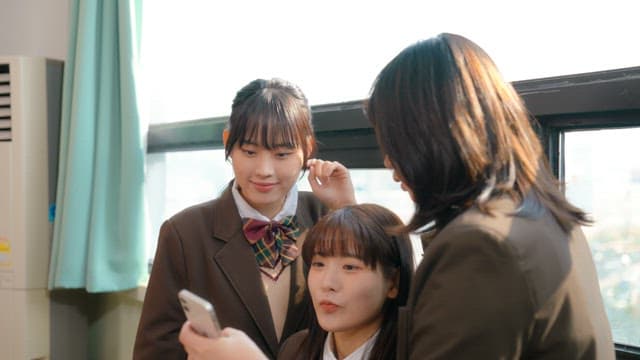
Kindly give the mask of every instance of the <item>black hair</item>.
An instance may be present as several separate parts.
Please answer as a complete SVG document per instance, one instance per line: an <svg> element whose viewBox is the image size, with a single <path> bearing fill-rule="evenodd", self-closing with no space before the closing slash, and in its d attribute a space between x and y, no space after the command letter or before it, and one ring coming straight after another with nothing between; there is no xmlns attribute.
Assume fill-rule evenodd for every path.
<svg viewBox="0 0 640 360"><path fill-rule="evenodd" d="M248 142L263 146L268 149L272 149L282 146L290 148L296 148L300 147L303 151L303 168L306 167L306 160L315 154L315 138L313 130L311 111L307 99L303 93L296 85L281 79L274 78L269 80L259 79L253 80L238 91L233 101L231 114L228 123L229 136L225 145L225 157L228 159L235 144L243 145Z"/></svg>
<svg viewBox="0 0 640 360"><path fill-rule="evenodd" d="M411 191L416 205L416 212L404 231L426 230L433 236L459 214L472 206L476 206L485 213L490 213L489 200L502 196L509 196L522 205L523 213L534 213L525 208L536 203L551 213L562 228L567 232L576 224L589 224L590 220L582 210L569 203L559 189L560 185L550 169L528 112L521 98L510 84L504 81L492 60L479 46L462 36L445 33L409 46L398 54L380 73L375 81L366 106L366 113L373 126L382 151L396 172Z"/></svg>

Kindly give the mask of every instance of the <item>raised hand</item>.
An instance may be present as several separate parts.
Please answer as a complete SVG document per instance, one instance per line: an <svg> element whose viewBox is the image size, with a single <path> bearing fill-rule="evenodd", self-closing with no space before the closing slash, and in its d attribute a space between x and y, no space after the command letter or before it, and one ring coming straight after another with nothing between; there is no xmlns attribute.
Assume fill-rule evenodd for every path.
<svg viewBox="0 0 640 360"><path fill-rule="evenodd" d="M327 161L319 159L309 159L307 163L309 170L308 179L314 194L327 206L332 209L336 209L348 205L356 204L355 193L348 169L340 163L335 161Z"/></svg>

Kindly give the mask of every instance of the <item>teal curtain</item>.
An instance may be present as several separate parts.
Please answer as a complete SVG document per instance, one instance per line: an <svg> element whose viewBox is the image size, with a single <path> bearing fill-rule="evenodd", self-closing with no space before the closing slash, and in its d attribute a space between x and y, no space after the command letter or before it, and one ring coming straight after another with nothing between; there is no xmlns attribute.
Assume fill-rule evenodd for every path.
<svg viewBox="0 0 640 360"><path fill-rule="evenodd" d="M135 70L138 57L140 0L72 0L71 7L69 49L64 74L57 201L48 288L84 288L89 292L117 291L136 287L145 269L144 182L144 159L145 151L137 102Z"/></svg>

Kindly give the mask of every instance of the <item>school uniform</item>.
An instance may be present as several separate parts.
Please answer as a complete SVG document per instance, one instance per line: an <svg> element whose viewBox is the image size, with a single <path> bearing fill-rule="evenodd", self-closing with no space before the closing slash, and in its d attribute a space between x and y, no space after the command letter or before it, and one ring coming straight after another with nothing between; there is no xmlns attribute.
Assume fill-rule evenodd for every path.
<svg viewBox="0 0 640 360"><path fill-rule="evenodd" d="M309 360L309 356L302 351L302 346L308 337L308 330L301 330L288 338L282 346L277 358L279 360ZM369 359L372 350L375 344L379 331L378 331L343 360L365 360ZM323 349L322 360L336 360L337 358L333 352L333 346L332 341L333 337L331 333L326 337Z"/></svg>
<svg viewBox="0 0 640 360"><path fill-rule="evenodd" d="M185 318L177 297L178 290L185 288L208 300L213 304L222 328L227 326L243 330L271 359L276 357L281 342L295 332L308 326L308 298L305 294L305 279L302 258L298 257L288 267L290 280L286 318L278 336L262 277L254 252L243 232L243 223L233 197L231 184L217 199L185 209L166 221L161 227L156 255L147 289L134 349L134 359L186 359L186 354L177 337ZM306 232L327 210L310 192L297 192L296 218L301 232L296 243L300 249Z"/></svg>
<svg viewBox="0 0 640 360"><path fill-rule="evenodd" d="M517 207L512 199L502 198L489 202L494 216L484 214L474 207L459 215L426 244L424 256L414 277L407 306L400 309L399 320L398 359L615 359L609 322L605 313L593 260L582 230L576 225L568 235L563 231L549 212L541 208L538 215L512 217Z"/></svg>
<svg viewBox="0 0 640 360"><path fill-rule="evenodd" d="M278 360L309 360L307 355L302 353L301 348L303 344L306 340L309 333L309 329L305 329L295 333L286 339L282 345L279 353L277 357Z"/></svg>

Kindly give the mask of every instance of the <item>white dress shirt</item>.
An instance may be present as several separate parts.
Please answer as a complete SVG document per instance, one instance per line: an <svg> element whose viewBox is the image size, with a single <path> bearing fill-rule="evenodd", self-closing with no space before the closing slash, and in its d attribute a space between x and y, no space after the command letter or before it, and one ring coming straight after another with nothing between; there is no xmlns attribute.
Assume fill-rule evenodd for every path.
<svg viewBox="0 0 640 360"><path fill-rule="evenodd" d="M368 360L372 349L379 332L379 330L359 347L354 351L342 360ZM333 333L329 333L326 340L324 345L323 360L337 360L337 358L333 352Z"/></svg>

